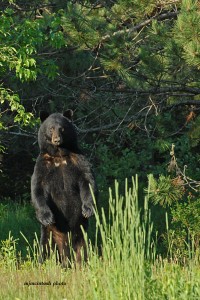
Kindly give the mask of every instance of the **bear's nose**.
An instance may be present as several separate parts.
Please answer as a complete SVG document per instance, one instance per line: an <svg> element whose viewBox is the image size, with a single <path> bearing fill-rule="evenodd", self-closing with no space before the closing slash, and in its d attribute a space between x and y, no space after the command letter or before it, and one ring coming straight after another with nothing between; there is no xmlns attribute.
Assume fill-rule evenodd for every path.
<svg viewBox="0 0 200 300"><path fill-rule="evenodd" d="M53 143L57 145L59 145L60 141L60 137L58 136L53 138Z"/></svg>

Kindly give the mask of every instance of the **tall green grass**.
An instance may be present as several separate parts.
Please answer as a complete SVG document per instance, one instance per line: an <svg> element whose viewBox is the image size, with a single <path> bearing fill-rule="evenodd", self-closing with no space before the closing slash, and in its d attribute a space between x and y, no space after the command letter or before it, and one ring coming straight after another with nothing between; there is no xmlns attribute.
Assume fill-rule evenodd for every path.
<svg viewBox="0 0 200 300"><path fill-rule="evenodd" d="M22 257L27 255L27 241L24 240L19 232L23 232L23 233L31 244L35 236L35 232L39 233L40 227L39 223L36 220L35 216L35 212L32 206L28 203L17 203L10 200L0 202L0 240L5 240L9 239L9 231L15 238L16 242L16 251L21 253Z"/></svg>
<svg viewBox="0 0 200 300"><path fill-rule="evenodd" d="M88 299L107 300L111 299L150 300L174 299L179 300L200 299L200 268L198 256L182 265L172 260L166 260L156 255L156 246L151 236L152 226L148 204L148 197L144 199L144 205L140 209L138 205L138 182L137 176L132 182L131 188L125 183L124 195L119 195L119 187L116 181L114 192L110 190L109 205L109 214L106 215L103 208L95 214L96 226L95 243L91 244L87 235L84 236L88 242L88 263L84 264L79 268L62 269L57 263L54 255L42 265L38 265L37 258L38 241L36 237L33 246L23 235L28 248L26 261L22 260L17 256L16 241L11 235L1 243L0 262L1 285L0 294L1 299Z"/></svg>

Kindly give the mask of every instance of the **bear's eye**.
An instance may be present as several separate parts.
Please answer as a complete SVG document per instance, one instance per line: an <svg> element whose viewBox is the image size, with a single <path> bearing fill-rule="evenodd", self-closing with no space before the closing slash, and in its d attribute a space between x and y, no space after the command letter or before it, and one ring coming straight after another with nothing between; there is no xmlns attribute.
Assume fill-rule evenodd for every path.
<svg viewBox="0 0 200 300"><path fill-rule="evenodd" d="M48 130L50 130L50 133L52 133L54 128L52 127Z"/></svg>

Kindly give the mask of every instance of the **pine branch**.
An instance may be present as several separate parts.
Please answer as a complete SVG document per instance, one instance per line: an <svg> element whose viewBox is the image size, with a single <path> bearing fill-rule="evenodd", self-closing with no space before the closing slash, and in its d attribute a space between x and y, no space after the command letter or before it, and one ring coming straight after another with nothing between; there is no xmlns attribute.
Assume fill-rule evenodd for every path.
<svg viewBox="0 0 200 300"><path fill-rule="evenodd" d="M102 38L101 42L104 42L108 40L113 37L117 37L126 34L131 34L142 29L144 27L148 25L154 20L162 21L164 20L176 18L178 14L178 12L168 12L163 14L155 16L142 22L141 23L134 26L130 28L122 30L117 31L111 34L108 34L103 37Z"/></svg>

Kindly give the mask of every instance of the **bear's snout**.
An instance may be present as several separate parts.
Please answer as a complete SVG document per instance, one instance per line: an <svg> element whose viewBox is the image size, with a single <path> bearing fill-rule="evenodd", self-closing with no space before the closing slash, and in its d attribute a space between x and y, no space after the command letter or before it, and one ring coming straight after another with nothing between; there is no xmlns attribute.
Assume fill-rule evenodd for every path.
<svg viewBox="0 0 200 300"><path fill-rule="evenodd" d="M60 146L60 137L54 137L56 138L52 138L52 142L53 144L58 146L59 144Z"/></svg>
<svg viewBox="0 0 200 300"><path fill-rule="evenodd" d="M62 144L62 138L59 133L59 132L54 131L52 134L52 136L51 141L53 145L58 146Z"/></svg>

